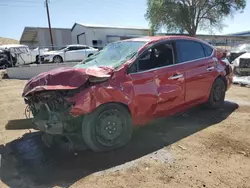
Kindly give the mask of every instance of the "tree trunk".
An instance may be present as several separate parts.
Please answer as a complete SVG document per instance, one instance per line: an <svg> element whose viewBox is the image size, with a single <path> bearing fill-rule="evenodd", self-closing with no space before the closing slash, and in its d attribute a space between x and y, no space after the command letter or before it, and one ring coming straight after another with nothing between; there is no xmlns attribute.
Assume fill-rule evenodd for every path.
<svg viewBox="0 0 250 188"><path fill-rule="evenodd" d="M195 37L196 36L196 32L195 29L192 29L189 33L189 34L191 37Z"/></svg>

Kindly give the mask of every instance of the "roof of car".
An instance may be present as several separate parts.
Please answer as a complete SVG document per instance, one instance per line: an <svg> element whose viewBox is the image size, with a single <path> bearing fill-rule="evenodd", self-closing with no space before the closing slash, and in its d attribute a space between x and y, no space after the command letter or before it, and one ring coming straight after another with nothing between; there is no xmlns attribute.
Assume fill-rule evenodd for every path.
<svg viewBox="0 0 250 188"><path fill-rule="evenodd" d="M25 47L29 47L27 45L15 44L8 44L4 45L0 45L1 50L2 49L7 48L14 48Z"/></svg>
<svg viewBox="0 0 250 188"><path fill-rule="evenodd" d="M181 35L170 35L166 36L148 36L137 38L126 39L129 41L141 41L152 42L161 40L174 39L187 39L196 40L200 41L201 40L194 37L192 37Z"/></svg>
<svg viewBox="0 0 250 188"><path fill-rule="evenodd" d="M67 45L67 47L76 47L74 46L82 47L86 47L88 45L75 44L70 44L72 45Z"/></svg>

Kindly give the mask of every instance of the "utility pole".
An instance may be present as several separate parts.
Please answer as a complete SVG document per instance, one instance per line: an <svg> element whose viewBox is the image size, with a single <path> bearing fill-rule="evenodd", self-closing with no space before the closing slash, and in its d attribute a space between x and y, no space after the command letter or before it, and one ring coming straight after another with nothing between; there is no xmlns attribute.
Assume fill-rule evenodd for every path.
<svg viewBox="0 0 250 188"><path fill-rule="evenodd" d="M48 23L49 27L50 36L51 42L52 50L54 50L53 38L52 33L50 19L49 9L48 2L49 4L48 0L45 0L45 4L47 12Z"/></svg>

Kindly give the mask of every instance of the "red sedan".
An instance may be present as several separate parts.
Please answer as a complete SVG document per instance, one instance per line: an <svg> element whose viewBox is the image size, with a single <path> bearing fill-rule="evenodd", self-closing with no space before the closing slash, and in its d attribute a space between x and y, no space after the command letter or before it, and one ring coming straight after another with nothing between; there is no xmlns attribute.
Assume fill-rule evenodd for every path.
<svg viewBox="0 0 250 188"><path fill-rule="evenodd" d="M128 143L132 135L133 125L142 125L151 120L183 111L191 107L202 104L210 108L218 108L224 103L225 93L232 81L232 70L229 64L223 60L223 55L207 43L195 38L180 36L158 36L139 38L121 41L109 44L102 50L72 68L59 68L41 74L29 80L24 89L23 96L34 117L33 122L36 128L44 132L48 135L60 135L75 143L85 142L88 147L95 151L105 151L120 147Z"/></svg>

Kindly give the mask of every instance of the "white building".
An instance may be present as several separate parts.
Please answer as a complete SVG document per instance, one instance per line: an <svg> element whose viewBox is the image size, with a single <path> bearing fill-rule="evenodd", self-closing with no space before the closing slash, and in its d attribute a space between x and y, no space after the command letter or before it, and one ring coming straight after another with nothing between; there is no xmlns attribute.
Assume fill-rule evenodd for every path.
<svg viewBox="0 0 250 188"><path fill-rule="evenodd" d="M20 40L20 44L24 44L29 46L30 48L35 47L51 47L51 41L50 36L49 29L45 27L25 27L21 37ZM52 32L54 47L56 48L60 48L66 45L72 44L71 29L67 28L52 28Z"/></svg>
<svg viewBox="0 0 250 188"><path fill-rule="evenodd" d="M91 25L85 24L75 23L71 29L72 43L77 44L83 44L95 47L103 47L107 44L116 41L131 38L137 37L148 36L149 34L149 29L147 28L142 28L122 27L109 26L97 25Z"/></svg>

